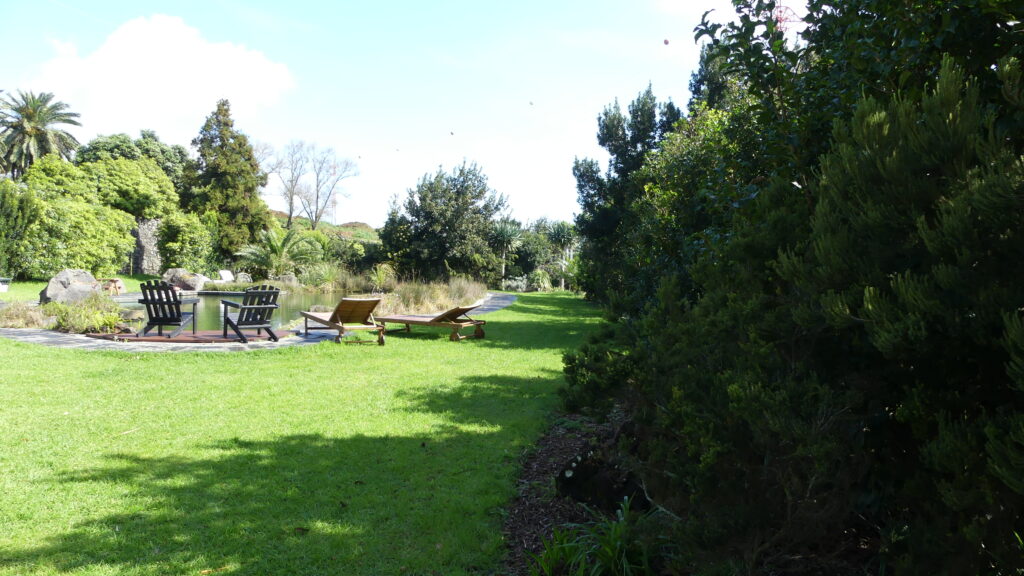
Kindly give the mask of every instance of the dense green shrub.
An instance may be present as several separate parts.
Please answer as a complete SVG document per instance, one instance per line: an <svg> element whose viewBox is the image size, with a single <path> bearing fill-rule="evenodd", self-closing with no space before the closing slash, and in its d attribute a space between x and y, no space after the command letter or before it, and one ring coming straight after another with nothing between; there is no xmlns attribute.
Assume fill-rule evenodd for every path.
<svg viewBox="0 0 1024 576"><path fill-rule="evenodd" d="M528 289L532 291L550 291L552 287L549 274L544 269L535 269L527 275L527 279Z"/></svg>
<svg viewBox="0 0 1024 576"><path fill-rule="evenodd" d="M79 166L83 173L95 183L100 200L107 205L144 219L160 218L177 210L178 196L171 181L153 160L146 158L131 160L123 158L115 158L86 163Z"/></svg>
<svg viewBox="0 0 1024 576"><path fill-rule="evenodd" d="M117 327L120 321L119 306L107 296L96 293L81 301L69 304L54 302L46 304L43 308L46 313L55 317L54 329L65 332L76 333L112 333L117 331Z"/></svg>
<svg viewBox="0 0 1024 576"><path fill-rule="evenodd" d="M425 175L414 189L410 189L404 203L399 204L396 197L380 235L384 249L403 275L433 280L446 278L452 274L466 274L485 280L497 279L502 262L488 242L497 216L506 206L505 198L490 188L482 171L476 165L461 165L449 173L440 168L434 175Z"/></svg>
<svg viewBox="0 0 1024 576"><path fill-rule="evenodd" d="M54 198L45 200L40 218L28 231L23 243L24 250L14 258L14 266L26 277L36 279L48 279L63 269L76 268L88 270L97 276L109 276L120 270L126 265L135 245L131 232L135 224L134 219L126 213L103 205L87 203L67 198Z"/></svg>
<svg viewBox="0 0 1024 576"><path fill-rule="evenodd" d="M10 263L22 249L21 243L29 229L40 216L41 206L31 191L20 190L12 181L4 179L0 181L0 276L13 276L19 271L11 267Z"/></svg>
<svg viewBox="0 0 1024 576"><path fill-rule="evenodd" d="M740 17L735 24L702 26L716 41L705 55L688 116L634 172L645 186L622 203L594 166L578 165L584 214L583 280L604 282L593 294L608 305L613 323L594 341L566 358L569 405L622 402L634 424L624 441L655 503L679 517L671 531L685 552L671 569L688 574L732 569L749 574L814 573L1012 574L1024 569L1021 549L1024 461L1024 333L1019 268L1024 110L1018 63L1023 44L1013 36L1020 9L998 2L909 4L885 0L811 3L804 48L788 46L767 2L735 1ZM613 261L593 236L614 224L618 232ZM946 51L967 75L941 62ZM612 264L609 274L591 274Z"/></svg>
<svg viewBox="0 0 1024 576"><path fill-rule="evenodd" d="M163 270L174 268L183 268L196 272L206 272L213 269L211 265L212 251L211 234L196 215L173 212L162 219L157 233L158 239L157 247L161 257Z"/></svg>

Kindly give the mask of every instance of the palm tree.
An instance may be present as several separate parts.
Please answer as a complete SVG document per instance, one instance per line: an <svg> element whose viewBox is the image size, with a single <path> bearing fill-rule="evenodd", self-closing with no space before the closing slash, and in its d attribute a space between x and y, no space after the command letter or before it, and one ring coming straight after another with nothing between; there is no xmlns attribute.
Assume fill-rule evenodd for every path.
<svg viewBox="0 0 1024 576"><path fill-rule="evenodd" d="M570 223L563 221L558 221L551 225L548 232L548 237L550 241L561 253L561 257L559 263L562 273L560 280L560 288L564 290L565 286L565 272L568 262L572 260L576 237L575 229Z"/></svg>
<svg viewBox="0 0 1024 576"><path fill-rule="evenodd" d="M501 272L501 279L505 279L506 264L506 260L508 253L514 251L521 245L522 239L522 228L518 222L509 218L503 218L495 223L492 233L492 240L501 253L501 259L502 263Z"/></svg>
<svg viewBox="0 0 1024 576"><path fill-rule="evenodd" d="M32 92L25 93L19 91L17 96L10 95L0 101L0 147L4 168L15 177L22 175L35 161L50 153L56 153L68 160L80 144L69 132L54 127L63 124L81 126L77 119L80 114L68 111L68 107L64 102L54 101L53 93L41 93L37 95Z"/></svg>
<svg viewBox="0 0 1024 576"><path fill-rule="evenodd" d="M317 261L322 255L319 245L296 229L291 229L284 232L280 230L264 230L259 233L257 243L247 245L235 254L241 263L250 267L257 273L265 273L269 278L295 272L297 267Z"/></svg>

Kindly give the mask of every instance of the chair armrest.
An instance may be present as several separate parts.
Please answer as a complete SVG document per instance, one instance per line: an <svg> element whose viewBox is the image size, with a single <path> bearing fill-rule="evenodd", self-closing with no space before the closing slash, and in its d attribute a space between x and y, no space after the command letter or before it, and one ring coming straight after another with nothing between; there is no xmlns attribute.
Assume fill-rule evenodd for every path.
<svg viewBox="0 0 1024 576"><path fill-rule="evenodd" d="M241 304L237 302L226 300L221 300L222 305L231 307L236 308L240 308Z"/></svg>
<svg viewBox="0 0 1024 576"><path fill-rule="evenodd" d="M275 304L266 304L262 305L247 305L237 306L241 309L250 310L273 309L276 309L280 307L279 305Z"/></svg>

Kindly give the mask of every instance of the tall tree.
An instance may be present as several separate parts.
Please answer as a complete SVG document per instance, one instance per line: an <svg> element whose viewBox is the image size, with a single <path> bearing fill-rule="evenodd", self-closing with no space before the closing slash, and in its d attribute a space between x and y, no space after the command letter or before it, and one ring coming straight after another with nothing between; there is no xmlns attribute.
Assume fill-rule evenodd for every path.
<svg viewBox="0 0 1024 576"><path fill-rule="evenodd" d="M285 224L285 230L292 230L292 219L299 208L299 197L302 187L302 178L309 169L309 145L301 140L291 140L280 155L272 155L267 164L267 171L276 176L281 182L280 196L285 202L288 218Z"/></svg>
<svg viewBox="0 0 1024 576"><path fill-rule="evenodd" d="M311 175L310 182L299 190L298 196L303 212L310 222L311 229L315 230L317 226L326 213L327 209L334 206L340 191L339 186L342 180L357 175L356 163L348 159L338 158L332 148L318 150L312 148L309 161Z"/></svg>
<svg viewBox="0 0 1024 576"><path fill-rule="evenodd" d="M285 202L287 217L285 228L289 230L292 228L292 221L299 207L299 197L301 192L302 180L308 171L310 147L305 141L291 141L279 155L273 156L269 163L269 171L277 176L281 184L280 195Z"/></svg>
<svg viewBox="0 0 1024 576"><path fill-rule="evenodd" d="M12 95L0 101L0 140L3 144L3 161L6 170L16 177L20 176L37 160L50 153L55 153L69 160L80 143L69 133L55 126L62 124L80 126L78 120L79 114L69 111L68 105L59 101L55 101L52 93L19 92L16 96Z"/></svg>
<svg viewBox="0 0 1024 576"><path fill-rule="evenodd" d="M557 221L550 225L547 231L547 236L549 240L559 252L558 265L562 272L560 279L560 289L565 289L565 272L574 255L574 250L577 240L576 233L574 228L571 223L564 221Z"/></svg>
<svg viewBox="0 0 1024 576"><path fill-rule="evenodd" d="M500 263L488 243L493 220L506 206L505 198L490 188L486 177L475 164L464 164L447 173L441 168L433 175L425 175L415 189L410 189L403 205L394 201L381 235L384 250L399 263L403 273L417 275L430 279L444 277L452 273L467 274L494 281Z"/></svg>
<svg viewBox="0 0 1024 576"><path fill-rule="evenodd" d="M577 230L583 242L580 284L589 297L601 302L619 300L628 281L620 265L630 247L620 242L622 234L634 224L627 221L630 205L643 192L643 182L636 177L645 157L670 130L681 114L678 108L671 102L659 105L650 86L628 106L628 115L623 113L617 101L604 109L598 118L598 142L611 156L606 177L597 161L589 159L576 160L573 167L581 210L576 219Z"/></svg>
<svg viewBox="0 0 1024 576"><path fill-rule="evenodd" d="M500 253L501 265L501 270L500 279L505 280L506 266L509 255L515 251L522 243L523 231L521 224L517 221L507 217L497 221L494 225L491 234L492 241Z"/></svg>
<svg viewBox="0 0 1024 576"><path fill-rule="evenodd" d="M269 226L271 219L269 210L259 194L259 189L267 183L267 176L261 169L246 135L236 130L230 112L230 103L226 100L220 100L215 111L207 118L197 137L191 142L199 155L191 167L189 179L192 185L188 195L183 199L193 212L212 214L216 221L218 256L230 261L241 247L254 241L258 233Z"/></svg>

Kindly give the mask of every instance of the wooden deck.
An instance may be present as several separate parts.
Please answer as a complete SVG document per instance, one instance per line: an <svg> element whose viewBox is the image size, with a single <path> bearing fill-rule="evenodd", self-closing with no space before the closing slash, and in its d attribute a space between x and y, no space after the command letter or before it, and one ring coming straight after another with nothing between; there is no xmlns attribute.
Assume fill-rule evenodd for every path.
<svg viewBox="0 0 1024 576"><path fill-rule="evenodd" d="M87 334L88 337L103 340L114 340L130 342L174 343L191 344L222 344L240 341L238 337L229 333L229 338L223 338L221 330L199 330L194 336L189 329L174 338L169 338L165 335L160 337L154 330L144 337L139 337L133 334ZM269 340L269 336L263 331L258 337L254 332L246 335L250 342L260 342Z"/></svg>

